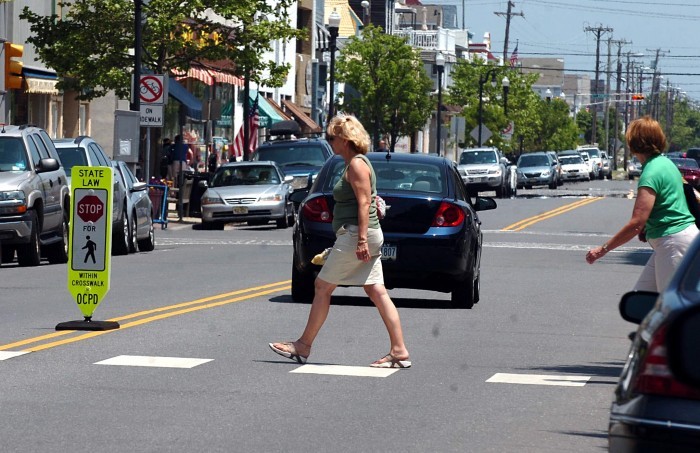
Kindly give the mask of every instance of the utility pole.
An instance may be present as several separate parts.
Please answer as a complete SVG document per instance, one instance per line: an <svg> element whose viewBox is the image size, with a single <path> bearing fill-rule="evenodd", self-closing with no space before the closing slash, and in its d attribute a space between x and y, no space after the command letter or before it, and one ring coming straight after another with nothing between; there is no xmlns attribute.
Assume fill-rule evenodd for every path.
<svg viewBox="0 0 700 453"><path fill-rule="evenodd" d="M658 66L659 60L661 56L664 56L671 51L663 51L660 49L656 49L656 54L652 69L654 70L652 78L651 91L650 98L648 102L649 107L648 112L652 118L658 120L659 114L659 102L660 80L660 72ZM652 51L654 50L648 49L646 51Z"/></svg>
<svg viewBox="0 0 700 453"><path fill-rule="evenodd" d="M494 12L495 15L500 16L505 16L506 18L505 40L504 44L503 57L503 61L505 65L508 60L508 55L509 36L510 20L512 16L520 16L524 18L523 12L513 13L511 8L516 5L510 0L508 2L507 12Z"/></svg>
<svg viewBox="0 0 700 453"><path fill-rule="evenodd" d="M607 44L607 48L606 81L605 87L604 104L604 134L605 140L603 145L601 148L605 150L607 155L610 156L610 139L609 124L610 102L610 91L611 69L611 53L612 37L608 37Z"/></svg>
<svg viewBox="0 0 700 453"><path fill-rule="evenodd" d="M604 27L599 25L596 27L585 27L584 31L589 32L593 32L596 37L597 44L596 47L596 61L594 85L593 96L594 100L591 105L592 109L592 126L591 143L596 143L597 139L597 102L599 98L599 85L600 55L600 43L601 37L604 33L613 32L613 29L609 27Z"/></svg>
<svg viewBox="0 0 700 453"><path fill-rule="evenodd" d="M631 42L624 40L616 40L612 42L618 45L617 58L615 98L615 110L614 135L614 139L612 148L613 162L613 170L617 170L617 144L619 136L619 121L620 115L621 95L622 64L621 55L621 49L623 44L631 44ZM625 103L625 112L626 110L626 101ZM610 153L608 153L609 157Z"/></svg>

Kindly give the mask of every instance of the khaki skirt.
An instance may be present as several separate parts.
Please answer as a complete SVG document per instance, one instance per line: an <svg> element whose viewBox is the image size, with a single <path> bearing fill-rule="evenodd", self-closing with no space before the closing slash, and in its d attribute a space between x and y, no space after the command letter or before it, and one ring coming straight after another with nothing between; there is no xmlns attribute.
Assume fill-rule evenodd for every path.
<svg viewBox="0 0 700 453"><path fill-rule="evenodd" d="M336 233L336 240L330 253L318 276L322 280L340 286L361 286L375 284L384 284L381 260L381 247L383 243L383 234L380 228L368 228L368 246L371 258L367 263L358 259L356 255L358 236L358 226L346 224L340 227Z"/></svg>

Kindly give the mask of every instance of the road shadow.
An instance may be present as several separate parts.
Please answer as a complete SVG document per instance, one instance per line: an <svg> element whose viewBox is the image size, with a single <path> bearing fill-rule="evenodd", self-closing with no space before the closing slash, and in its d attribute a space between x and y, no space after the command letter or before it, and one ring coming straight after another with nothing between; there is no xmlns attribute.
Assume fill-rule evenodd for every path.
<svg viewBox="0 0 700 453"><path fill-rule="evenodd" d="M441 310L453 308L449 300L444 300L419 299L415 298L392 298L393 303L399 308L430 309L439 309ZM359 296L333 295L331 301L331 305L340 306L374 307L374 306L367 296ZM277 303L293 304L310 305L310 303L300 303L293 301L291 295L279 295L269 299L270 302Z"/></svg>
<svg viewBox="0 0 700 453"><path fill-rule="evenodd" d="M529 367L519 369L523 371L536 371L559 374L566 374L582 376L591 376L595 379L588 380L587 385L594 384L613 385L617 384L619 378L622 372L624 361L620 360L606 362L596 362L588 364L574 364L551 366Z"/></svg>
<svg viewBox="0 0 700 453"><path fill-rule="evenodd" d="M643 266L647 263L652 253L652 250L641 250L639 251L635 251L623 253L618 253L608 254L605 258L606 262L616 264L634 265Z"/></svg>

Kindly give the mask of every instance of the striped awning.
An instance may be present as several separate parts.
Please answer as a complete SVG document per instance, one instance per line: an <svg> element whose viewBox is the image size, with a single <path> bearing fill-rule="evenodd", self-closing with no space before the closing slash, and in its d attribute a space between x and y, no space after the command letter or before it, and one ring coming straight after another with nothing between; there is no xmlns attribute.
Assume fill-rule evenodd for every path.
<svg viewBox="0 0 700 453"><path fill-rule="evenodd" d="M214 69L206 68L199 66L191 66L186 73L183 71L173 71L176 75L176 80L181 80L185 78L192 78L211 86L215 83L224 83L239 86L243 86L243 79L228 73Z"/></svg>

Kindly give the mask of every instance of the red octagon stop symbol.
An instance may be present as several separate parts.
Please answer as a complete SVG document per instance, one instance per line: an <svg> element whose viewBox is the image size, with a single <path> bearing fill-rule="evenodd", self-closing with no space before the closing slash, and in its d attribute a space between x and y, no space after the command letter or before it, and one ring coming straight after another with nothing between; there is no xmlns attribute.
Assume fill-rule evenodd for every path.
<svg viewBox="0 0 700 453"><path fill-rule="evenodd" d="M77 203L77 215L85 222L95 222L101 218L104 212L104 205L98 196L91 195L86 195Z"/></svg>

